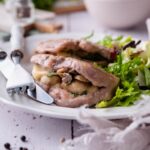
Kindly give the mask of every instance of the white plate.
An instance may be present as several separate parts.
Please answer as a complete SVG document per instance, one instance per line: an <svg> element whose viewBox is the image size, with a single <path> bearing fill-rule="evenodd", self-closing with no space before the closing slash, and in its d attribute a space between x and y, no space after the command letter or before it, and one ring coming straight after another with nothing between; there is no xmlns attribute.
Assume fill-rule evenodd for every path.
<svg viewBox="0 0 150 150"><path fill-rule="evenodd" d="M12 98L6 93L5 87L6 81L4 77L0 73L0 101L18 108L29 110L33 112L47 116L56 118L69 119L76 119L80 109L78 108L66 108L60 107L53 105L48 106L31 100L24 97L16 96ZM71 33L67 34L43 34L29 37L26 40L25 58L23 62L24 66L31 72L30 57L35 46L39 41L43 41L48 39L67 38L80 38L85 36L85 34L78 34ZM87 113L89 113L93 114L97 116L104 117L110 119L116 119L125 118L130 116L137 112L139 108L139 104L129 107L106 108L100 109L86 109ZM9 51L9 43L1 45L2 48L8 51ZM94 35L94 40L98 40L102 37L98 35Z"/></svg>

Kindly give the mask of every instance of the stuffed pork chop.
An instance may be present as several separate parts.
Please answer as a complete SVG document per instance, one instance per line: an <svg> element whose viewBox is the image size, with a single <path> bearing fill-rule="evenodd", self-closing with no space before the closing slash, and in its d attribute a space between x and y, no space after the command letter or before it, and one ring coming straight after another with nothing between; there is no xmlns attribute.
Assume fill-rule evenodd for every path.
<svg viewBox="0 0 150 150"><path fill-rule="evenodd" d="M32 73L35 80L55 99L55 103L60 106L67 107L78 107L82 105L86 105L91 106L97 104L99 101L104 100L109 101L113 97L117 87L119 83L119 78L112 74L107 72L103 69L98 67L94 65L94 62L101 65L106 65L108 61L112 61L115 57L116 51L112 48L107 48L84 40L62 39L57 40L51 40L44 42L40 43L35 49L36 53L32 56L31 61L34 64Z"/></svg>

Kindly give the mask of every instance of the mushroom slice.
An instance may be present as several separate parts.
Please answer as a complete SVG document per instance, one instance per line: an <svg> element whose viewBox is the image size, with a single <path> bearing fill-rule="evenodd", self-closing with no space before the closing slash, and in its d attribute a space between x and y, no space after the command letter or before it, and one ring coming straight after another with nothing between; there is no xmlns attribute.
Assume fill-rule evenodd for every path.
<svg viewBox="0 0 150 150"><path fill-rule="evenodd" d="M68 68L60 68L62 69L58 69L57 72L59 74L64 73L68 71Z"/></svg>
<svg viewBox="0 0 150 150"><path fill-rule="evenodd" d="M73 79L71 75L68 73L63 73L62 81L63 83L70 84L71 83Z"/></svg>
<svg viewBox="0 0 150 150"><path fill-rule="evenodd" d="M58 83L60 83L60 77L58 76L53 76L49 77L45 75L43 77L42 75L40 82L43 84L47 85L52 86Z"/></svg>
<svg viewBox="0 0 150 150"><path fill-rule="evenodd" d="M88 89L90 85L86 83L81 82L77 80L76 80L71 83L72 84L67 85L64 83L62 83L62 87L71 93L79 95L81 95L86 92L87 92Z"/></svg>
<svg viewBox="0 0 150 150"><path fill-rule="evenodd" d="M88 83L89 82L86 78L81 75L77 75L76 74L75 79L79 81Z"/></svg>

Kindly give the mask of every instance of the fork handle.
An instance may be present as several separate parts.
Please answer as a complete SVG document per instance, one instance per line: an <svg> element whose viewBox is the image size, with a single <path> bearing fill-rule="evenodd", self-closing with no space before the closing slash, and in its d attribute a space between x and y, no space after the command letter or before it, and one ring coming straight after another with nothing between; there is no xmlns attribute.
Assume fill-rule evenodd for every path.
<svg viewBox="0 0 150 150"><path fill-rule="evenodd" d="M11 32L11 40L10 38L11 46L11 57L15 64L21 63L20 62L23 57L24 41L24 28L22 27L18 24L14 24L12 27Z"/></svg>

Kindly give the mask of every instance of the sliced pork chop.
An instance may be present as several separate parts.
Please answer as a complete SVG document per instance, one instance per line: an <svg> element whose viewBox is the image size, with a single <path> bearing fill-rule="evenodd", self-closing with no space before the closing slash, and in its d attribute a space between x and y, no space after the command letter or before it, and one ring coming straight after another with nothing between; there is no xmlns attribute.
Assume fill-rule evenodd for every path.
<svg viewBox="0 0 150 150"><path fill-rule="evenodd" d="M66 39L58 39L54 40L50 40L42 42L40 42L37 46L35 50L37 51L35 52L42 53L47 53L56 54L65 50L65 51L70 50L77 50L79 49L78 44L79 41L78 40Z"/></svg>
<svg viewBox="0 0 150 150"><path fill-rule="evenodd" d="M80 60L73 58L68 57L66 58L61 56L57 56L46 54L36 54L38 55L34 55L31 59L31 62L37 64L42 65L40 66L46 67L51 69L56 70L63 68L73 69L74 70L85 77L86 78L96 86L98 86L100 85L105 87L106 85L106 84L110 86L111 80L113 81L117 81L118 83L118 78L115 76L109 73L108 73L102 69L101 68L97 68L92 64L86 61Z"/></svg>
<svg viewBox="0 0 150 150"><path fill-rule="evenodd" d="M85 58L89 58L87 56L93 55L93 57L98 57L98 59L101 59L102 57L109 60L114 60L116 56L116 50L114 49L104 47L94 43L88 42L90 41L83 40L65 39L61 39L57 40L51 40L43 42L42 42L36 47L35 51L39 53L48 53L56 55L60 55L65 53L66 51L67 55L69 54L71 55L68 55L73 57L77 55L79 57L84 58L85 55ZM99 58L98 56L99 54Z"/></svg>
<svg viewBox="0 0 150 150"><path fill-rule="evenodd" d="M50 95L54 97L55 99L55 103L60 106L66 107L70 107L73 108L78 107L83 105L87 105L90 106L94 105L101 100L99 99L105 96L102 96L106 93L105 89L97 90L91 93L88 93L88 94L75 97L72 96L68 91L61 88L55 87L54 87L49 90Z"/></svg>
<svg viewBox="0 0 150 150"><path fill-rule="evenodd" d="M37 64L42 68L49 68L49 70L53 71L57 74L58 70L63 69L65 70L65 73L68 72L69 81L72 81L68 84L65 83L65 87L63 81L64 80L59 81L59 82L52 86L50 84L49 89L49 93L54 97L56 104L66 107L76 107L80 106L84 104L93 105L97 103L98 101L103 100L110 100L113 96L116 89L119 83L119 79L115 76L107 72L100 68L96 68L92 63L74 58L68 57L56 56L48 54L36 54L31 58L31 62L35 64ZM79 78L81 79L85 79L86 82L80 82L75 79L79 79L78 78L74 78L74 75L70 74L69 73L70 70L74 71L83 78ZM58 75L61 79L63 75L58 74ZM93 90L89 91L90 87L91 88L96 90ZM83 90L81 93L79 89ZM77 94L74 97L73 94ZM72 78L69 77L72 76Z"/></svg>
<svg viewBox="0 0 150 150"><path fill-rule="evenodd" d="M109 60L114 60L116 56L116 50L111 48L107 48L103 46L96 44L93 43L85 40L80 40L79 45L80 49L81 49L89 53L94 53L99 54L105 58Z"/></svg>

